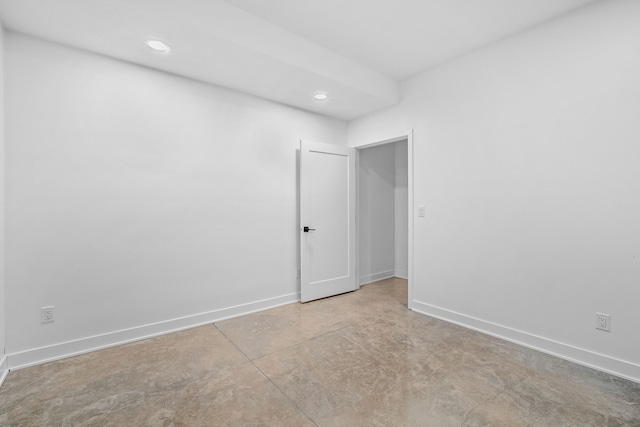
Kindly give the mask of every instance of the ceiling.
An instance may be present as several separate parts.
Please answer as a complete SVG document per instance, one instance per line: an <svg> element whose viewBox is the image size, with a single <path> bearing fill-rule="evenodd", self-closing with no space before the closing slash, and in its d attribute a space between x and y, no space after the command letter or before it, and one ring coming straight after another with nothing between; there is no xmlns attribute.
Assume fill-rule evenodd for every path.
<svg viewBox="0 0 640 427"><path fill-rule="evenodd" d="M0 17L6 29L30 35L252 94L299 108L349 120L399 102L399 84L401 80L459 56L568 12L595 0L75 0L0 0ZM163 40L173 48L168 54L151 51L144 43L150 39ZM312 96L315 92L329 93L329 99L316 102Z"/></svg>

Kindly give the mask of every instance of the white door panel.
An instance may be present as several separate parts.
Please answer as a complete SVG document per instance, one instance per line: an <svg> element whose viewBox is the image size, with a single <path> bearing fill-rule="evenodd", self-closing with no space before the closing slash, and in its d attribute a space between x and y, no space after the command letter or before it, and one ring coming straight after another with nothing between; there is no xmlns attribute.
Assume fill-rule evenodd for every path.
<svg viewBox="0 0 640 427"><path fill-rule="evenodd" d="M355 150L348 147L302 141L301 148L300 190L301 194L301 298L303 302L351 291L356 290L355 261ZM303 231L305 226L310 228L308 232Z"/></svg>

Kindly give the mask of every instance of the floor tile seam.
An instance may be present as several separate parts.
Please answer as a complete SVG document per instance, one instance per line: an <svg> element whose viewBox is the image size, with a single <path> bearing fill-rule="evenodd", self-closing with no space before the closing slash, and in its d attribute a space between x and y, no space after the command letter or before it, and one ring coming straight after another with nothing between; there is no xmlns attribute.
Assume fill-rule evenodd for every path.
<svg viewBox="0 0 640 427"><path fill-rule="evenodd" d="M306 417L314 426L319 427L317 423L297 404L297 402L286 393L267 375L252 361L249 362L260 372L260 374L264 377L287 399L294 409Z"/></svg>
<svg viewBox="0 0 640 427"><path fill-rule="evenodd" d="M244 356L248 363L252 361L251 360L234 342L221 330L218 327L215 323L210 324L212 325L230 344ZM241 362L243 363L239 363L236 365L239 365L246 362Z"/></svg>
<svg viewBox="0 0 640 427"><path fill-rule="evenodd" d="M241 354L245 357L246 361L239 363L233 365L216 372L222 372L231 368L243 365L248 363L252 365L266 377L266 376L259 367L255 364L253 360L246 355L232 340L224 334L224 332L219 329L215 323L211 324L222 334L224 338L228 340ZM269 379L272 383L274 382Z"/></svg>
<svg viewBox="0 0 640 427"><path fill-rule="evenodd" d="M354 325L358 323L357 321L356 321L343 326L339 328L329 332L327 332L318 336L305 341L300 343L301 344L311 341L314 339L323 337L324 336L331 334L336 333ZM351 342L359 346L362 350L366 350L366 348L360 344L349 339L349 338L339 335L338 334L338 338ZM315 356L319 356L319 355L313 352L312 352Z"/></svg>
<svg viewBox="0 0 640 427"><path fill-rule="evenodd" d="M340 338L359 347L362 350L367 351L367 353L371 354L371 352L368 352L366 347L362 344L348 337L340 336ZM358 323L359 322L356 322L349 326L352 326Z"/></svg>
<svg viewBox="0 0 640 427"><path fill-rule="evenodd" d="M246 357L252 362L277 353L309 342L327 335L335 333L339 331L348 327L352 326L356 322L353 322L333 330L325 332L320 334L303 340L286 346L258 356L253 358Z"/></svg>
<svg viewBox="0 0 640 427"><path fill-rule="evenodd" d="M270 377L265 374L254 362L262 358L267 356L292 347L299 344L294 344L259 357L252 359L248 357L245 353L218 328L214 322L213 326L220 331L221 334L248 360L233 366L239 366L246 363L250 363L252 365L280 391L287 399L291 400L291 398L287 395L272 381ZM317 426L317 425L304 411L300 411L308 418ZM311 339L304 341L305 342L310 341ZM223 370L217 371L222 372ZM232 367L228 367L227 369Z"/></svg>
<svg viewBox="0 0 640 427"><path fill-rule="evenodd" d="M197 381L210 378L224 373L227 371L240 367L244 365L251 364L251 360L247 360L242 362L237 363L215 370L209 371L205 373L198 377ZM187 384L191 383L193 381L189 381Z"/></svg>

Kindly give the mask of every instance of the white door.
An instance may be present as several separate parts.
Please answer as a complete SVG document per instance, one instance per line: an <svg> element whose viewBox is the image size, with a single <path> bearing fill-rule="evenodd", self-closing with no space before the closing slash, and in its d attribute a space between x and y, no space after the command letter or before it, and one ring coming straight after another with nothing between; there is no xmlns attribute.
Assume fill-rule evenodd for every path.
<svg viewBox="0 0 640 427"><path fill-rule="evenodd" d="M355 149L341 146L305 141L301 141L300 184L300 208L301 286L301 301L305 302L338 294L356 290L356 273L355 240L356 236L355 217Z"/></svg>

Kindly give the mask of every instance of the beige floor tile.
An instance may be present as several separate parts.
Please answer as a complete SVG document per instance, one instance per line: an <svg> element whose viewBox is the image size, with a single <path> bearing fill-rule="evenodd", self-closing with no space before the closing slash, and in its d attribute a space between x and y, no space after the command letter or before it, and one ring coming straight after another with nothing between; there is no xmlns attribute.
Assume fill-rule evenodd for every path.
<svg viewBox="0 0 640 427"><path fill-rule="evenodd" d="M10 373L0 391L0 426L322 426L580 426L640 426L640 385L407 310L406 280L390 279L362 287L359 291L305 304L294 304L218 323Z"/></svg>
<svg viewBox="0 0 640 427"><path fill-rule="evenodd" d="M388 301L377 296L366 293L353 292L304 304L292 304L261 312L219 322L215 324L248 358L252 360L286 347L317 337L369 317L373 318L380 315Z"/></svg>
<svg viewBox="0 0 640 427"><path fill-rule="evenodd" d="M506 388L498 397L476 409L469 418L469 425L494 425L501 418L519 416L523 426L525 421L534 425L587 426L640 426L640 385L602 373L585 367L544 355L537 355L542 359L550 359L543 374L537 370L530 370L530 375L522 381Z"/></svg>
<svg viewBox="0 0 640 427"><path fill-rule="evenodd" d="M474 426L490 426L499 425L522 426L568 426L577 427L592 426L596 427L617 426L640 426L640 416L638 412L638 407L612 398L608 396L603 398L599 396L590 397L581 391L577 391L569 384L560 387L566 389L561 395L558 390L546 389L545 383L536 383L525 381L513 389L508 389L474 409L470 414L465 425Z"/></svg>
<svg viewBox="0 0 640 427"><path fill-rule="evenodd" d="M14 425L61 425L62 420L76 412L91 411L111 411L143 402L150 396L170 393L209 373L247 362L246 358L211 324L201 327L121 346L111 348L46 364L11 372L0 390L0 414L7 413L7 423Z"/></svg>
<svg viewBox="0 0 640 427"><path fill-rule="evenodd" d="M166 394L151 395L134 402L114 401L108 398L95 403L67 416L63 421L63 425L76 426L187 426L191 427L204 426L282 426L301 427L314 425L304 414L249 362L208 374Z"/></svg>
<svg viewBox="0 0 640 427"><path fill-rule="evenodd" d="M496 395L500 389L475 373L467 371L467 375L449 367L442 357L411 345L406 341L398 341L394 347L392 340L374 334L367 336L362 331L354 337L354 332L360 325L353 325L269 355L255 361L256 365L287 395L295 399L301 409L320 425L460 425L469 411L484 401L487 395Z"/></svg>

